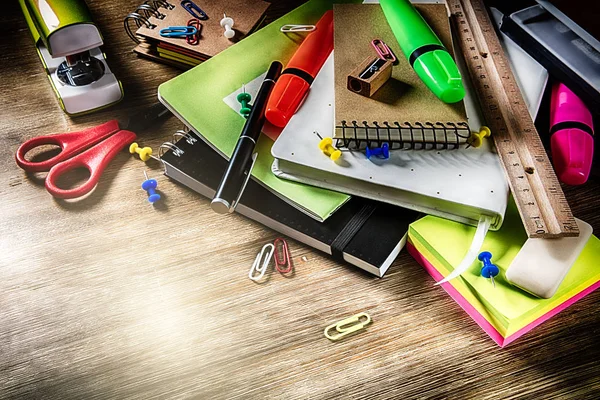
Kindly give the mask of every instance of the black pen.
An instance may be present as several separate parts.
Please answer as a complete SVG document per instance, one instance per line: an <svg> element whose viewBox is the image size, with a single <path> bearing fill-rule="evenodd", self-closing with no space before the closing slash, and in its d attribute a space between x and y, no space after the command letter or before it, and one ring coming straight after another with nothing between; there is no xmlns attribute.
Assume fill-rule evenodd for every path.
<svg viewBox="0 0 600 400"><path fill-rule="evenodd" d="M247 119L232 155L227 170L223 176L211 203L211 207L215 212L223 214L229 212L233 212L241 196L250 177L252 168L258 154L253 153L265 121L265 113L267 101L276 81L280 77L283 66L279 61L272 62L256 97L250 114Z"/></svg>

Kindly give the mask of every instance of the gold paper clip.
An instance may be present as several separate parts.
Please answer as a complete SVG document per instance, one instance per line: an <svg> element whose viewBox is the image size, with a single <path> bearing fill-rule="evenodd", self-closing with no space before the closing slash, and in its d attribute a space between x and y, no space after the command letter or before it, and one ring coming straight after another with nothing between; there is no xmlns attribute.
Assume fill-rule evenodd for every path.
<svg viewBox="0 0 600 400"><path fill-rule="evenodd" d="M362 329L371 322L371 317L366 313L362 312L338 322L329 326L325 328L324 333L325 337L332 341L336 341L341 339L346 336L358 331ZM338 334L333 336L328 332L335 328ZM361 318L365 318L365 320L361 322Z"/></svg>

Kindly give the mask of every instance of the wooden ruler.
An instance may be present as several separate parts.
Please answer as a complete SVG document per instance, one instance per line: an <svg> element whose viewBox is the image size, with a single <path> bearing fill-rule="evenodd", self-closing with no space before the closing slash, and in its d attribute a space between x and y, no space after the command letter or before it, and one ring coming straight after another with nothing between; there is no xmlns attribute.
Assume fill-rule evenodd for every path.
<svg viewBox="0 0 600 400"><path fill-rule="evenodd" d="M579 236L579 230L535 127L525 102L515 80L490 18L481 0L446 0L455 23L458 41L462 51L486 121L491 131L499 155L509 181L509 185L529 237L552 237Z"/></svg>

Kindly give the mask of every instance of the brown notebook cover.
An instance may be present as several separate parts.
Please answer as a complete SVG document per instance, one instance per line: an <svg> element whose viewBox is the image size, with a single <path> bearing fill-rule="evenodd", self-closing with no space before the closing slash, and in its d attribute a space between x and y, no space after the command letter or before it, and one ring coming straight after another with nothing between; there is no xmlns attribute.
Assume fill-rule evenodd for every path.
<svg viewBox="0 0 600 400"><path fill-rule="evenodd" d="M392 148L422 147L422 143L431 143L435 148L454 147L465 142L470 133L467 124L467 118L463 100L453 104L444 103L429 90L413 70L400 48L380 6L368 4L334 4L335 117L336 123L335 138L340 139L346 147L359 147L369 144L388 142ZM368 57L378 56L370 41L374 39L380 39L388 45L398 59L398 63L393 67L391 78L370 98L358 94L347 89L347 76ZM451 32L446 6L442 4L416 4L417 8L453 56Z"/></svg>
<svg viewBox="0 0 600 400"><path fill-rule="evenodd" d="M160 36L160 30L171 26L186 26L188 21L194 17L183 8L178 0L169 0L175 8L169 9L159 6L158 11L165 17L161 19L152 15L148 19L153 27L142 26L136 31L136 35L143 41L155 47L162 43L168 44L170 50L179 52L189 57L195 58L201 61L213 56L239 41L252 32L261 22L270 4L261 0L193 0L208 16L208 20L200 21L202 27L200 40L197 45L188 44L185 38L168 38ZM224 30L220 23L224 13L235 21L232 30L236 31L236 36L230 40L223 36Z"/></svg>

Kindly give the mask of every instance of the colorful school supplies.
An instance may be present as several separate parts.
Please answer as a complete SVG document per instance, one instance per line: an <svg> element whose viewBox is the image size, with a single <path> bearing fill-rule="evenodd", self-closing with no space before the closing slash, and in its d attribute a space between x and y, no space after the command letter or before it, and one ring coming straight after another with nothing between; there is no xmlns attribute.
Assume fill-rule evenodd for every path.
<svg viewBox="0 0 600 400"><path fill-rule="evenodd" d="M461 79L461 75L455 62L436 34L409 0L380 0L381 7L400 47L408 60L410 65L425 84L438 98L447 103L454 103L464 99L465 91Z"/></svg>
<svg viewBox="0 0 600 400"><path fill-rule="evenodd" d="M259 83L272 60L279 60L285 65L298 47L300 43L295 39L278 31L282 25L299 21L310 23L316 22L331 6L331 2L312 0L241 41L230 48L191 70L159 86L158 93L159 99L165 103L172 112L223 156L230 158L245 121L240 115L223 101L242 84L246 84L258 78ZM273 142L263 134L255 147L259 155L252 171L253 177L286 201L319 221L325 220L349 199L348 195L281 180L274 176L271 170L273 159L269 152ZM233 94L232 99L234 104L238 104Z"/></svg>
<svg viewBox="0 0 600 400"><path fill-rule="evenodd" d="M433 151L415 150L389 151L389 160L368 159L363 151L343 151L343 161L333 162L322 155L311 132L319 132L324 137L334 129L334 107L338 107L334 81L338 79L334 74L333 54L326 62L317 76L303 105L292 118L270 150L275 158L271 170L278 177L392 204L476 225L483 214L492 218L492 229L496 229L501 225L508 198L508 186L498 158L488 142L479 149L462 147L455 150L441 150ZM480 120L477 108L472 98L468 96L469 119L479 126ZM435 100L438 104L447 105L442 102Z"/></svg>
<svg viewBox="0 0 600 400"><path fill-rule="evenodd" d="M592 235L552 298L548 299L536 298L507 282L506 278L507 270L528 238L513 202L507 211L504 224L499 231L488 233L483 246L487 250L494 255L494 263L501 270L495 281L495 288L480 274L479 261L474 262L470 269L459 277L441 286L497 344L503 347L591 292L600 286L600 265L597 261L600 257L600 240ZM437 281L448 275L462 258L471 241L475 228L433 216L427 216L412 224L409 229L408 250L427 272Z"/></svg>
<svg viewBox="0 0 600 400"><path fill-rule="evenodd" d="M267 104L266 117L271 124L283 128L294 114L304 99L315 77L333 48L333 12L330 10L325 13L316 24L316 30L308 35L303 41L287 64L280 81L276 84L272 94Z"/></svg>
<svg viewBox="0 0 600 400"><path fill-rule="evenodd" d="M553 85L552 90L550 116L550 126L552 161L558 177L562 182L571 185L580 185L586 182L589 176L592 164L594 152L594 133L592 113L581 100L565 85L557 82Z"/></svg>
<svg viewBox="0 0 600 400"><path fill-rule="evenodd" d="M60 105L67 114L74 115L83 114L107 107L120 101L123 96L122 86L110 69L100 48L104 43L98 27L94 24L91 14L84 0L56 0L50 1L18 0L35 43L37 51L49 80L58 98Z"/></svg>
<svg viewBox="0 0 600 400"><path fill-rule="evenodd" d="M136 135L133 131L140 131L156 123L157 120L169 115L168 111L162 104L157 104L130 117L126 123L120 126L118 120L112 120L101 125L79 131L37 137L27 140L18 148L15 156L17 164L23 169L29 172L43 172L48 171L45 181L45 186L49 193L58 198L67 199L78 198L90 192L97 184L103 171L111 160L115 157L122 148L136 140ZM70 189L61 189L57 184L61 176L76 168L86 168L90 173L89 179L80 186ZM47 145L55 145L61 147L61 152L55 156L40 162L26 160L26 155L30 150Z"/></svg>
<svg viewBox="0 0 600 400"><path fill-rule="evenodd" d="M377 57L371 42L376 38L386 43L391 52L398 54L401 50L380 6L371 4L334 4L335 128L334 139L339 139L338 146L351 148L364 149L365 145L378 146L387 141L391 149L407 147L425 148L455 148L464 143L470 135L464 101L448 104L439 100L414 71L406 58L400 57L391 69L391 76L383 86L370 97L362 96L348 89L348 76L364 59ZM426 17L448 50L452 51L451 29L445 4L417 4L417 9Z"/></svg>
<svg viewBox="0 0 600 400"><path fill-rule="evenodd" d="M254 150L259 139L265 120L265 111L267 104L267 100L271 94L276 83L280 76L283 66L279 61L273 61L270 66L259 90L249 116L245 123L231 157L227 169L211 202L212 209L216 212L222 214L234 211L237 204L251 175L252 168L258 155Z"/></svg>

